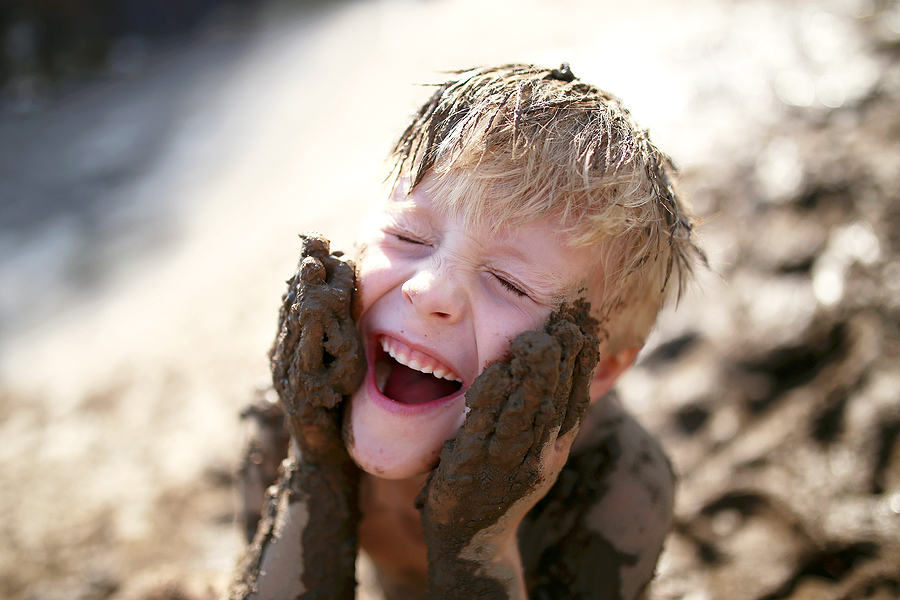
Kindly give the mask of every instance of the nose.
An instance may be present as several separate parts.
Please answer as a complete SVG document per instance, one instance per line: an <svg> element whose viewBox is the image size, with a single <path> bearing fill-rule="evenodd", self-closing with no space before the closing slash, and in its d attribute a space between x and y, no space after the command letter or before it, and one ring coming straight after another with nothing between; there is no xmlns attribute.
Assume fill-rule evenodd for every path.
<svg viewBox="0 0 900 600"><path fill-rule="evenodd" d="M414 308L418 314L424 318L447 325L459 322L463 316L465 309L465 295L460 282L455 275L446 268L439 268L421 270L405 281L402 287L403 296Z"/></svg>

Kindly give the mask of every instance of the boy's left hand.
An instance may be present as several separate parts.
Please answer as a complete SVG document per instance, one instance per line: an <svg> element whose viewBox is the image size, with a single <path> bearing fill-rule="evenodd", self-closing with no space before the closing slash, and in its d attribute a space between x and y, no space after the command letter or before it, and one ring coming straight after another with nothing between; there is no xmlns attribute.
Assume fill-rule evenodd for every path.
<svg viewBox="0 0 900 600"><path fill-rule="evenodd" d="M446 443L440 461L418 499L429 552L430 569L446 559L494 563L494 554L515 543L516 529L524 516L553 484L567 457L589 401L589 387L593 371L598 361L598 341L587 325L576 325L575 311L564 309L553 315L544 332L523 332L511 342L509 358L486 368L465 395L470 410L456 439Z"/></svg>

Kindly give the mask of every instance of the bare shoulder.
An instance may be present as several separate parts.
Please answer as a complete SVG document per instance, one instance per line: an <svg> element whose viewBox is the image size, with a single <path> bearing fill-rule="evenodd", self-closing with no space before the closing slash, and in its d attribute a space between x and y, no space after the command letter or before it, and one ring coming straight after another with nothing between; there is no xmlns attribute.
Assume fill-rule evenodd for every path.
<svg viewBox="0 0 900 600"><path fill-rule="evenodd" d="M628 413L622 409L614 397L608 395L590 408L575 446L556 484L529 514L519 530L519 542L531 599L560 597L623 600L639 598L652 577L672 516L675 480L669 461L658 442Z"/></svg>

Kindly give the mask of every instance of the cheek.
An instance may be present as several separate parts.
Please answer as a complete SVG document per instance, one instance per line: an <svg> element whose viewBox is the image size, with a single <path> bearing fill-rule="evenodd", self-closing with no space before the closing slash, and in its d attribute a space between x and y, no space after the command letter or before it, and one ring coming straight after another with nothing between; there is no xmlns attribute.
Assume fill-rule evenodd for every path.
<svg viewBox="0 0 900 600"><path fill-rule="evenodd" d="M528 310L503 310L489 312L482 316L477 325L478 352L481 359L482 365L504 358L508 351L511 340L524 331L543 330L552 310L545 307L535 307Z"/></svg>
<svg viewBox="0 0 900 600"><path fill-rule="evenodd" d="M370 308L375 301L397 285L398 275L397 270L383 253L376 249L367 248L363 254L357 259L357 287L359 298L358 304L359 308L358 318Z"/></svg>

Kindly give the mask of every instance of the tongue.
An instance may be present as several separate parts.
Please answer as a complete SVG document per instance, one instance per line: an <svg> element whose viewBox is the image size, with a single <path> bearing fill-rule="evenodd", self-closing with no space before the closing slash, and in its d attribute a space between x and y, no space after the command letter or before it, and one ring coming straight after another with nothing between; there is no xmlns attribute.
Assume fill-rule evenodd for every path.
<svg viewBox="0 0 900 600"><path fill-rule="evenodd" d="M398 402L410 404L422 403L434 400L455 393L459 388L458 384L423 373L407 367L396 362L384 388L384 395Z"/></svg>

